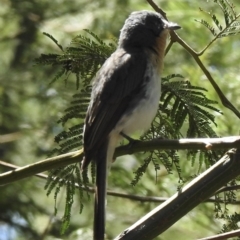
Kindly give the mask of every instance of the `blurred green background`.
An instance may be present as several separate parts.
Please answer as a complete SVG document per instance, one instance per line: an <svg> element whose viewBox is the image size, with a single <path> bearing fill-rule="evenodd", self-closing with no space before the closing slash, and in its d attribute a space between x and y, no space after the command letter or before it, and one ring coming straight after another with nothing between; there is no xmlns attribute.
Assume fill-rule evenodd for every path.
<svg viewBox="0 0 240 240"><path fill-rule="evenodd" d="M73 37L81 33L83 29L89 29L107 41L117 37L124 21L131 12L136 10L151 9L146 1L128 0L71 1L55 0L51 1L43 0L2 0L0 10L0 123L0 160L22 166L47 158L48 153L55 147L54 136L63 130L62 126L57 123L73 94L77 92L74 76L69 76L66 86L64 80L48 85L57 71L57 67L36 66L33 61L43 53L61 53L54 43L41 33L46 32L54 36L63 47L67 47ZM53 196L47 197L44 189L45 181L32 177L0 188L0 240L41 239L91 239L92 233L93 201L91 195L90 200L86 197L83 213L79 215L79 204L77 196L73 206L71 225L65 235L60 236L60 223L63 212L65 196L63 191L57 202L58 208L58 214L54 217L54 201ZM162 166L158 174L156 182L154 167L150 167L137 186L133 187L130 184L134 176L133 172L137 169L141 162L141 154L134 156L123 157L113 165L109 183L109 189L121 192L146 196L154 196L169 197L176 192L179 178L175 170L170 176ZM240 66L239 35L220 39L208 49L201 59L227 97L237 109L240 109L240 96L239 92L240 78ZM212 38L210 32L194 19L205 19L211 21L208 15L202 12L199 8L214 12L217 16L221 16L221 12L213 1L181 0L166 1L156 0L156 3L166 11L169 20L176 22L183 27L178 33L185 41L197 51L202 50ZM184 240L200 238L215 234L220 231L222 224L221 220L214 220L214 205L209 203L200 205L163 234L156 239L168 240L173 239ZM152 203L139 202L113 197L108 197L107 224L106 228L108 239L112 239L158 204ZM209 82L191 57L181 46L175 43L165 60L164 76L174 73L180 73L194 85L205 87L208 91L207 96L213 100L220 101ZM217 126L213 129L221 136L239 135L239 119L219 102L219 107L225 115L216 115ZM184 178L189 178L198 172L198 166L182 158L181 163ZM238 0L234 0L236 11L240 13L240 5ZM8 171L6 167L0 167L1 172Z"/></svg>

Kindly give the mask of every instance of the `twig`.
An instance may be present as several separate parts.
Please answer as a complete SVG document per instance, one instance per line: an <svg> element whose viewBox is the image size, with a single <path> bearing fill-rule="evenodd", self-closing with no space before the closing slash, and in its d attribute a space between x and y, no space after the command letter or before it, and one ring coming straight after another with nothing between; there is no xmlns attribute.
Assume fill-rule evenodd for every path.
<svg viewBox="0 0 240 240"><path fill-rule="evenodd" d="M159 14L163 15L163 16L167 21L166 13L167 12L165 12L160 8L159 8L155 2L151 0L147 0L147 1L152 7L155 11L161 13Z"/></svg>
<svg viewBox="0 0 240 240"><path fill-rule="evenodd" d="M109 190L107 190L107 195L131 200L134 201L146 202L153 203L162 203L168 200L169 199L165 197L147 196L142 196L124 193L117 192ZM239 205L240 203L240 201L225 201L213 198L210 198L206 200L203 202L212 203L216 203L214 202L229 204L235 205ZM81 188L81 189L90 193L95 193L95 192L94 188L90 187L79 186L76 182L75 184L76 189L77 188ZM0 165L4 166L10 169L17 169L20 167L15 165L7 163L4 161L0 161ZM230 189L227 187L222 188L214 194L216 194L222 192L231 190L235 190L240 189L240 186L237 186L238 188ZM38 177L45 180L48 178L48 175L44 174L35 174L34 176ZM61 180L62 179L58 180L61 181Z"/></svg>
<svg viewBox="0 0 240 240"><path fill-rule="evenodd" d="M8 184L9 183L20 180L21 179L32 176L41 172L42 172L55 168L68 165L74 163L79 162L81 159L83 154L81 148L81 150L64 154L55 157L49 158L46 159L23 167L21 167L13 171L5 172L7 173L0 174L0 185Z"/></svg>
<svg viewBox="0 0 240 240"><path fill-rule="evenodd" d="M240 185L236 185L234 186L228 186L220 188L219 190L214 193L215 194L217 194L228 191L239 190L240 189Z"/></svg>
<svg viewBox="0 0 240 240"><path fill-rule="evenodd" d="M133 144L121 146L116 149L115 156L116 157L128 154L132 154L137 152L141 152L159 150L167 150L171 149L180 150L188 149L195 150L212 150L221 149L240 148L240 137L233 137L216 138L186 139L172 140L160 139L156 139L149 141L144 142L138 141ZM54 157L43 160L36 163L21 167L13 171L11 171L0 174L0 185L8 184L12 182L17 181L24 178L32 176L38 173L43 172L55 168L71 164L76 163L82 160L83 154L82 148L81 150L76 151Z"/></svg>
<svg viewBox="0 0 240 240"><path fill-rule="evenodd" d="M235 230L230 232L224 233L209 237L198 239L199 240L224 240L234 237L240 236L240 230L238 229L239 230Z"/></svg>

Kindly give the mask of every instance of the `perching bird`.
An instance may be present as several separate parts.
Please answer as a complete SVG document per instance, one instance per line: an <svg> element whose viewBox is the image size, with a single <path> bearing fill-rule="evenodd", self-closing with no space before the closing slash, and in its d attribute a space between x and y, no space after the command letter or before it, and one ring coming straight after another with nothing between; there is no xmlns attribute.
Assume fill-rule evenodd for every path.
<svg viewBox="0 0 240 240"><path fill-rule="evenodd" d="M135 132L140 130L145 132L149 127L157 112L159 103L161 87L161 73L166 43L169 29L174 30L181 28L175 23L169 22L163 18L161 14L149 11L133 12L125 22L120 35L117 49L106 61L96 75L92 88L91 99L87 112L84 129L84 149L85 157L82 163L82 169L86 169L91 160L95 161L97 166L96 181L95 209L94 224L94 239L100 240L104 239L105 223L105 199L107 179L107 174L110 167L115 149L122 137L126 137Z"/></svg>

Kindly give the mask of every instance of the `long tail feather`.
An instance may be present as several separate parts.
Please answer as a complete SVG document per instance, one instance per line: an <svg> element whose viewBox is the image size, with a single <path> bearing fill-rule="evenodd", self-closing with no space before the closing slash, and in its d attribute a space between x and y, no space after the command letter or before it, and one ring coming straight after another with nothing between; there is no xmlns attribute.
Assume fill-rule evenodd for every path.
<svg viewBox="0 0 240 240"><path fill-rule="evenodd" d="M106 198L107 178L108 173L107 160L107 155L108 141L102 145L102 146L97 157L96 164L97 167L96 172L96 182L95 199L94 220L94 240L104 240L105 230L105 218L106 212L105 214L106 202Z"/></svg>

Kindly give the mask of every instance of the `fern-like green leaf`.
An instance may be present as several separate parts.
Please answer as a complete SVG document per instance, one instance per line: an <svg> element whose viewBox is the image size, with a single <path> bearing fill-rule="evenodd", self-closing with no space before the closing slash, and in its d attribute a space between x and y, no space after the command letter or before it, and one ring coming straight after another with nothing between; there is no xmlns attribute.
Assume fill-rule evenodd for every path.
<svg viewBox="0 0 240 240"><path fill-rule="evenodd" d="M225 23L227 27L232 21L233 21L236 16L236 13L234 9L234 6L230 1L226 0L217 0L213 1L216 2L220 7L224 15Z"/></svg>
<svg viewBox="0 0 240 240"><path fill-rule="evenodd" d="M210 113L206 109L215 110L213 111L219 112L219 110L212 106L217 102L207 99L203 93L206 90L200 87L191 86L190 82L186 81L173 81L171 82L169 78L164 78L163 81L162 91L161 102L163 102L160 106L160 114L163 113L168 115L171 119L174 124L174 129L181 129L183 125L187 120L188 116L189 128L187 134L187 136L205 137L216 136L215 132L210 131L211 127L208 128L210 122L214 123L214 115Z"/></svg>
<svg viewBox="0 0 240 240"><path fill-rule="evenodd" d="M136 185L139 181L142 176L146 171L147 168L149 164L152 160L152 153L150 153L148 157L144 159L144 163L134 172L135 176L131 183L132 186L136 186Z"/></svg>
<svg viewBox="0 0 240 240"><path fill-rule="evenodd" d="M216 16L217 15L212 14L212 16L211 16L214 22L220 31L222 31L223 28L220 23Z"/></svg>
<svg viewBox="0 0 240 240"><path fill-rule="evenodd" d="M65 49L62 47L54 37L47 33L43 33L49 38L61 49L63 53L59 54L42 54L39 58L35 59L36 64L41 64L59 66L61 69L51 82L54 82L59 79L65 74L67 77L64 79L65 83L68 79L69 74L74 73L76 77L76 83L77 89L80 85L81 78L83 80L82 83L84 87L88 86L90 81L95 75L97 71L106 59L116 48L116 44L112 43L107 44L102 41L97 35L88 30L84 31L90 36L79 35L73 39L69 47Z"/></svg>
<svg viewBox="0 0 240 240"><path fill-rule="evenodd" d="M203 25L215 36L217 35L216 29L213 27L206 21L202 19L200 20L195 19L195 21L201 23Z"/></svg>
<svg viewBox="0 0 240 240"><path fill-rule="evenodd" d="M208 29L209 29L216 39L233 35L240 33L238 17L239 19L240 15L235 12L234 6L230 1L226 0L216 0L214 1L217 5L222 11L225 22L225 26L221 25L218 17L210 12L204 11L203 9L199 9L203 12L207 13L215 24L217 26L218 30L217 30L213 27L207 21L202 19L200 20L195 20L203 25Z"/></svg>
<svg viewBox="0 0 240 240"><path fill-rule="evenodd" d="M64 215L62 219L61 232L61 234L64 234L68 227L69 227L71 215L71 210L73 202L73 198L75 191L75 187L72 186L72 182L70 181L69 180L66 184L66 197L65 206ZM71 180L75 179L72 176Z"/></svg>
<svg viewBox="0 0 240 240"><path fill-rule="evenodd" d="M53 36L45 32L43 32L43 34L51 39L63 52L63 48Z"/></svg>

